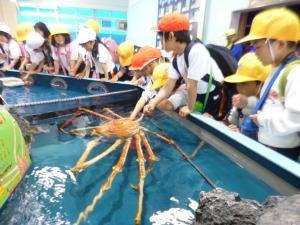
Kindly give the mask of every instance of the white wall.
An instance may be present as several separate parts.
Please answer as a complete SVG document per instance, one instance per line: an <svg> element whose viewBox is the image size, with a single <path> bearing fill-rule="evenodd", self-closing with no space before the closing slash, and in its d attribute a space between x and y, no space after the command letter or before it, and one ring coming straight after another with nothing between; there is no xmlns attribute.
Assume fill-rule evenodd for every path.
<svg viewBox="0 0 300 225"><path fill-rule="evenodd" d="M127 21L128 25L127 30L127 36L126 40L136 45L140 46L149 45L155 47L156 41L156 33L150 29L157 24L158 10L158 0L129 0L128 8L127 13Z"/></svg>
<svg viewBox="0 0 300 225"><path fill-rule="evenodd" d="M203 37L202 39L204 43L222 44L224 40L223 36L230 27L231 19L231 13L235 10L247 8L250 0L207 0L206 6L205 19L205 23L203 29Z"/></svg>

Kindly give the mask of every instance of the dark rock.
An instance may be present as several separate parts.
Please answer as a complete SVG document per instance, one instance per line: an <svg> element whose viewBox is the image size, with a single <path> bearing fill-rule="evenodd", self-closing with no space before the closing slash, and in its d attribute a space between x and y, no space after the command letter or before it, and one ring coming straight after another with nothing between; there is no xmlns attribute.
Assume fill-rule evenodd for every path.
<svg viewBox="0 0 300 225"><path fill-rule="evenodd" d="M263 210L262 206L256 201L250 200L242 200L237 193L228 192L222 189L216 189L211 192L205 193L201 193L200 203L198 208L196 212L196 220L197 222L193 225L230 225L254 225L258 217L262 214Z"/></svg>
<svg viewBox="0 0 300 225"><path fill-rule="evenodd" d="M17 122L20 128L24 138L26 145L29 146L33 141L33 137L31 133L31 130L29 122L18 114L15 109L11 108L7 109Z"/></svg>
<svg viewBox="0 0 300 225"><path fill-rule="evenodd" d="M300 225L300 194L290 196L277 198L275 203L274 203L272 207L270 207L266 208L264 214L258 219L257 224L258 225Z"/></svg>
<svg viewBox="0 0 300 225"><path fill-rule="evenodd" d="M196 212L196 220L192 225L300 225L300 193L292 196L272 196L266 200L265 204L261 204L256 201L243 199L236 193L226 191L219 188L207 193L201 191L199 206Z"/></svg>

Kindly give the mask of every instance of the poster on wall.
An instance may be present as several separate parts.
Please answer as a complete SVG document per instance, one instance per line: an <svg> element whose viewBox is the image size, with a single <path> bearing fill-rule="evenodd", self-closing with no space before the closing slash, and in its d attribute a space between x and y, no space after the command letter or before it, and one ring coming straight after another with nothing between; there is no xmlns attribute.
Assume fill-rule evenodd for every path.
<svg viewBox="0 0 300 225"><path fill-rule="evenodd" d="M172 12L179 12L185 15L189 18L190 22L190 28L191 38L194 39L197 37L201 38L202 34L202 28L205 10L202 8L205 7L205 0L159 0L158 3L158 21L166 14ZM156 46L160 48L160 43L159 38L157 35Z"/></svg>

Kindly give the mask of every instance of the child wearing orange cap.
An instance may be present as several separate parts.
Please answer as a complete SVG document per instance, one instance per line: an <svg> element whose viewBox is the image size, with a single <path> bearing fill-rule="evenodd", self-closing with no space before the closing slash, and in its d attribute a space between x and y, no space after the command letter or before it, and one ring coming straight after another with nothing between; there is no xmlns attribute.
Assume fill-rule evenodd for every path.
<svg viewBox="0 0 300 225"><path fill-rule="evenodd" d="M182 14L176 13L170 13L163 17L158 24L158 30L162 46L167 51L175 51L177 55L175 57L173 61L172 66L169 71L169 78L167 84L161 89L159 93L144 109L144 113L151 113L159 103L167 99L166 104L168 105L167 109L174 110L179 108L179 115L185 117L194 111L196 101L203 106L200 112L206 112L211 114L217 119L222 119L223 113L220 117L221 93L221 84L223 81L223 76L218 66L207 50L204 45L198 42L193 45L188 55L188 64L184 53L191 42L189 30L190 28L189 19ZM182 77L187 86L187 90L177 90L172 96L171 94L177 82Z"/></svg>
<svg viewBox="0 0 300 225"><path fill-rule="evenodd" d="M239 93L232 97L232 104L233 106L227 119L229 123L229 128L234 131L239 131L243 118L251 113L257 103L258 96L262 83L264 82L271 70L271 66L264 66L262 63L253 52L251 52L246 54L240 59L238 68L235 74L232 75L225 78L223 81L236 84L236 88ZM240 104L242 98L244 102L248 101L246 105Z"/></svg>
<svg viewBox="0 0 300 225"><path fill-rule="evenodd" d="M138 53L137 53L133 56L132 61L130 68L130 70L132 70L139 74L139 76L142 76L146 78L146 85L145 89L142 94L133 111L130 117L131 119L135 119L137 114L142 110L145 104L157 94L157 90L151 88L152 84L153 86L152 74L155 67L159 65L161 60L162 55L160 50L156 48L148 47L150 46L146 46L142 48L141 48Z"/></svg>
<svg viewBox="0 0 300 225"><path fill-rule="evenodd" d="M296 48L296 44L300 39L300 21L298 15L290 10L285 8L273 8L262 12L256 15L252 23L249 35L238 42L251 42L251 45L255 47L257 55L264 65L272 64L275 70L270 74L262 88L259 101L256 107L256 111L251 117L258 127L258 140L264 144L292 159L297 159L300 153L300 106L299 102L300 96L300 61L297 61L294 53ZM242 130L249 131L253 125L249 119Z"/></svg>

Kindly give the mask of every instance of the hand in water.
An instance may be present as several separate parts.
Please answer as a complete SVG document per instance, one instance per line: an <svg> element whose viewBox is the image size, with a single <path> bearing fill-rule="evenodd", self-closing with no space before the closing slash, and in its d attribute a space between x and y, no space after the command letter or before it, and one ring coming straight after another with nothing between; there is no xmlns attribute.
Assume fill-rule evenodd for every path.
<svg viewBox="0 0 300 225"><path fill-rule="evenodd" d="M155 105L154 103L150 101L147 105L145 105L143 110L144 114L150 114L154 111L156 106Z"/></svg>

